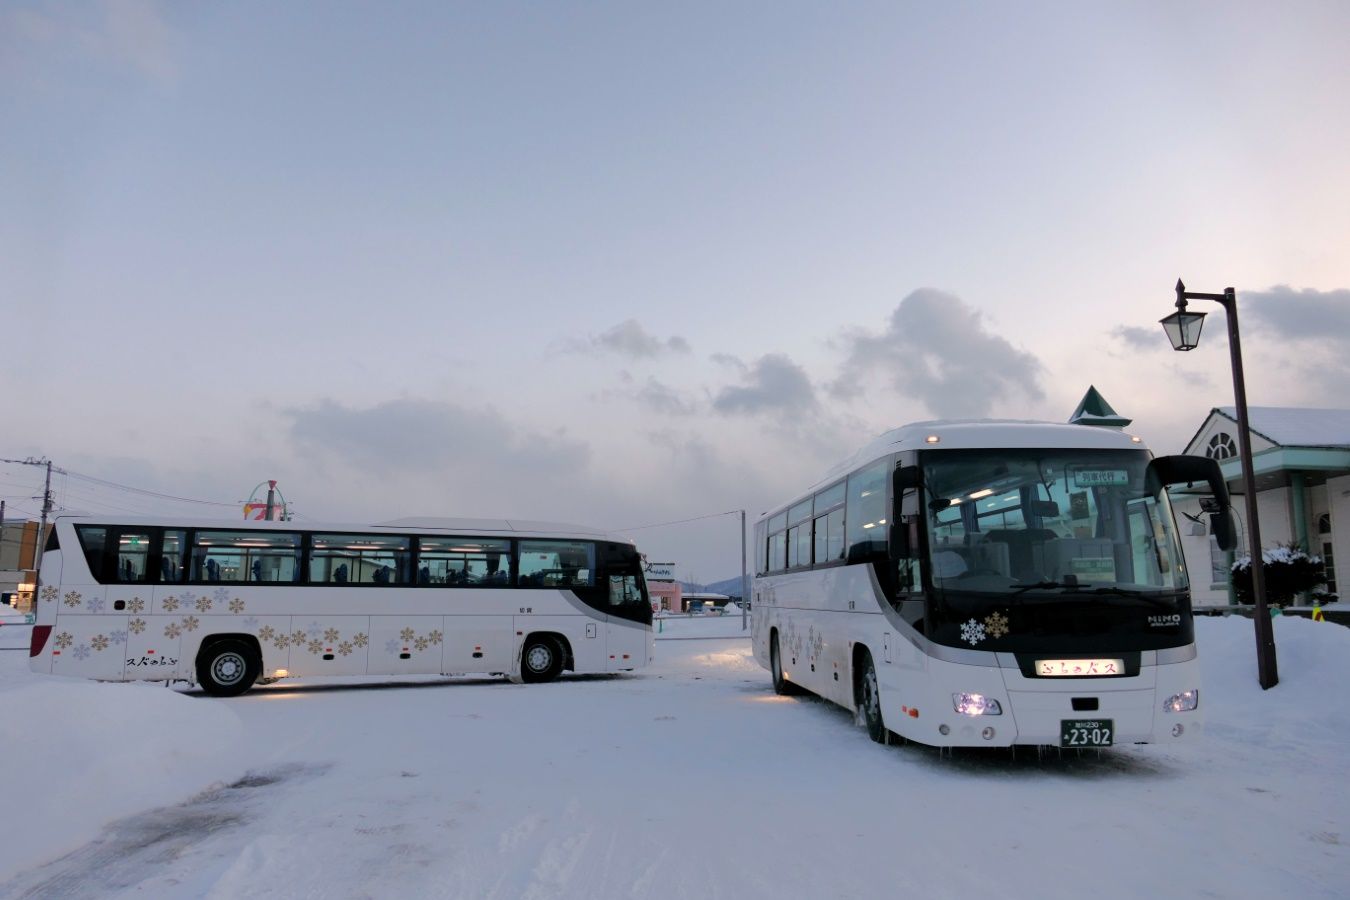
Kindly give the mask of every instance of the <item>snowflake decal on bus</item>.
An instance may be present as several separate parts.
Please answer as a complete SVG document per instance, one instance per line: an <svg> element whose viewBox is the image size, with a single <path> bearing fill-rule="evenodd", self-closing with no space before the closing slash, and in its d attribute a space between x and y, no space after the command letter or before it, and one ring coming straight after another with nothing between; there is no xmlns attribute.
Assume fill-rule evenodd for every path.
<svg viewBox="0 0 1350 900"><path fill-rule="evenodd" d="M145 630L147 624L143 619L137 618L133 618L128 623L128 628L131 633L140 634Z"/></svg>
<svg viewBox="0 0 1350 900"><path fill-rule="evenodd" d="M323 637L323 641L330 643L338 641L340 637L340 633L338 629L332 628L324 630Z"/></svg>
<svg viewBox="0 0 1350 900"><path fill-rule="evenodd" d="M443 633L439 630L433 630L428 634L427 639L432 645L440 645L443 640Z"/></svg>
<svg viewBox="0 0 1350 900"><path fill-rule="evenodd" d="M103 598L99 597L91 597L85 604L88 612L93 613L101 613L105 607L105 602Z"/></svg>
<svg viewBox="0 0 1350 900"><path fill-rule="evenodd" d="M308 644L307 648L310 653L317 655L323 651L323 644L317 640L311 640Z"/></svg>
<svg viewBox="0 0 1350 900"><path fill-rule="evenodd" d="M109 633L109 640L114 644L123 645L127 643L128 635L126 631L116 630Z"/></svg>
<svg viewBox="0 0 1350 900"><path fill-rule="evenodd" d="M56 647L63 650L72 646L73 642L73 636L67 632L62 632L56 637L55 642Z"/></svg>
<svg viewBox="0 0 1350 900"><path fill-rule="evenodd" d="M346 656L350 655L353 651L353 644L349 642L343 642L338 645L338 651L341 655Z"/></svg>
<svg viewBox="0 0 1350 900"><path fill-rule="evenodd" d="M75 647L72 653L76 659L83 660L87 659L91 653L90 647L86 645L82 644L76 647Z"/></svg>
<svg viewBox="0 0 1350 900"><path fill-rule="evenodd" d="M182 633L180 626L176 623L169 623L164 630L164 637L172 639L178 639Z"/></svg>
<svg viewBox="0 0 1350 900"><path fill-rule="evenodd" d="M182 604L185 610L191 608L197 601L196 595L190 592L184 591L181 597Z"/></svg>
<svg viewBox="0 0 1350 900"><path fill-rule="evenodd" d="M75 591L69 591L64 596L64 603L69 607L73 608L79 605L82 597L82 595Z"/></svg>
<svg viewBox="0 0 1350 900"><path fill-rule="evenodd" d="M276 635L276 631L272 626L268 625L258 629L257 636L262 642L272 642Z"/></svg>
<svg viewBox="0 0 1350 900"><path fill-rule="evenodd" d="M244 619L242 623L245 628L253 630L258 628L259 620L255 616L251 616Z"/></svg>
<svg viewBox="0 0 1350 900"><path fill-rule="evenodd" d="M145 603L140 597L135 597L129 601L127 607L129 612L133 614L138 614L144 611L145 607Z"/></svg>
<svg viewBox="0 0 1350 900"><path fill-rule="evenodd" d="M187 632L191 632L196 630L200 623L198 619L194 616L189 615L184 618L182 624L183 629Z"/></svg>
<svg viewBox="0 0 1350 900"><path fill-rule="evenodd" d="M962 639L974 645L985 639L986 634L984 625L972 618L965 623L961 625L961 635Z"/></svg>
<svg viewBox="0 0 1350 900"><path fill-rule="evenodd" d="M290 635L290 643L294 646L299 647L308 642L309 638L305 631L297 630Z"/></svg>
<svg viewBox="0 0 1350 900"><path fill-rule="evenodd" d="M239 614L243 612L245 608L245 602L241 599L235 598L229 602L228 607L229 611L233 614Z"/></svg>
<svg viewBox="0 0 1350 900"><path fill-rule="evenodd" d="M417 637L414 642L414 647L419 653L427 650L429 646L428 640L424 637Z"/></svg>
<svg viewBox="0 0 1350 900"><path fill-rule="evenodd" d="M172 595L169 596L162 599L161 604L162 611L170 613L176 612L179 606L179 599Z"/></svg>
<svg viewBox="0 0 1350 900"><path fill-rule="evenodd" d="M284 633L280 633L275 637L274 644L278 649L286 649L291 645L290 637Z"/></svg>
<svg viewBox="0 0 1350 900"><path fill-rule="evenodd" d="M366 647L368 643L368 636L364 633L358 633L353 637L352 642L355 647Z"/></svg>
<svg viewBox="0 0 1350 900"><path fill-rule="evenodd" d="M109 644L108 638L102 634L98 634L91 639L92 648L96 651L102 652L108 648Z"/></svg>
<svg viewBox="0 0 1350 900"><path fill-rule="evenodd" d="M223 605L229 600L230 596L229 591L224 588L218 588L212 595L215 602Z"/></svg>
<svg viewBox="0 0 1350 900"><path fill-rule="evenodd" d="M195 607L198 612L205 613L211 611L213 604L212 599L205 596L201 596L195 602Z"/></svg>
<svg viewBox="0 0 1350 900"><path fill-rule="evenodd" d="M991 638L998 639L1009 633L1009 621L1007 617L1001 613L995 612L984 619L984 624L987 635Z"/></svg>
<svg viewBox="0 0 1350 900"><path fill-rule="evenodd" d="M403 642L407 643L412 641L415 639L416 635L415 631L411 628L403 628L399 635Z"/></svg>
<svg viewBox="0 0 1350 900"><path fill-rule="evenodd" d="M400 653L402 645L396 640L390 639L385 646L386 653L393 655L397 655Z"/></svg>
<svg viewBox="0 0 1350 900"><path fill-rule="evenodd" d="M41 596L44 601L54 601L57 597L59 593L58 589L54 585L49 585L42 588Z"/></svg>

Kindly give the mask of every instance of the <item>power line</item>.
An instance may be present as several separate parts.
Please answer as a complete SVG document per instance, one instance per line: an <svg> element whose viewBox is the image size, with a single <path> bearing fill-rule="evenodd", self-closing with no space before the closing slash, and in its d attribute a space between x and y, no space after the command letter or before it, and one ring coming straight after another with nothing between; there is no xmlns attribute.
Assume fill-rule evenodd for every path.
<svg viewBox="0 0 1350 900"><path fill-rule="evenodd" d="M182 497L126 485L69 470L61 470L63 474L73 478L99 485L165 500L203 505L237 508L240 504Z"/></svg>
<svg viewBox="0 0 1350 900"><path fill-rule="evenodd" d="M729 511L710 514L679 520L626 527L614 530L618 532L623 532L641 530L672 525L682 524L729 515L740 515L741 510L731 510Z"/></svg>

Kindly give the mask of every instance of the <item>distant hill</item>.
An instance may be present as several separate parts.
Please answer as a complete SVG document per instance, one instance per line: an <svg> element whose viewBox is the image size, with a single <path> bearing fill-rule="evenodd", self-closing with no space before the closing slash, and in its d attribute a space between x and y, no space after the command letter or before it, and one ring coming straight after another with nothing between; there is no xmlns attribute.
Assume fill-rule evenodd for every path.
<svg viewBox="0 0 1350 900"><path fill-rule="evenodd" d="M683 591L690 592L720 593L735 598L740 598L742 591L741 576L736 576L731 578L715 582L703 584L680 581Z"/></svg>

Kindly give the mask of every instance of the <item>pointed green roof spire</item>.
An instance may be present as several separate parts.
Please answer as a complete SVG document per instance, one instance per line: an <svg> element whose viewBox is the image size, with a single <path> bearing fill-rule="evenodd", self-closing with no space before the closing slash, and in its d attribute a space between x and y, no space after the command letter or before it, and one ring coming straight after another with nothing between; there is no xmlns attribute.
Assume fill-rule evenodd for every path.
<svg viewBox="0 0 1350 900"><path fill-rule="evenodd" d="M1068 422L1071 424L1076 424L1123 428L1131 423L1132 419L1120 416L1093 386L1091 385Z"/></svg>

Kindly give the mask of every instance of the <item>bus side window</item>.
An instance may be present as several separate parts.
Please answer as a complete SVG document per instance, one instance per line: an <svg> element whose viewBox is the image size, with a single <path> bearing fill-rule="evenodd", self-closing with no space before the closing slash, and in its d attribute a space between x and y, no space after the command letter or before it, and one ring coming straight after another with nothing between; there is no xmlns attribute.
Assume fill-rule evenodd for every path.
<svg viewBox="0 0 1350 900"><path fill-rule="evenodd" d="M121 531L118 536L117 551L117 560L115 581L122 583L140 583L146 581L151 537L149 533Z"/></svg>

